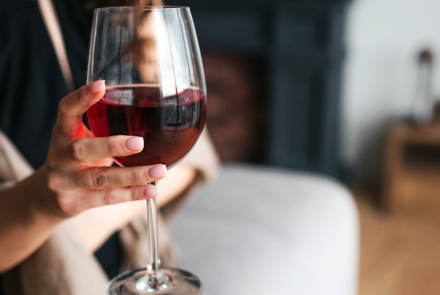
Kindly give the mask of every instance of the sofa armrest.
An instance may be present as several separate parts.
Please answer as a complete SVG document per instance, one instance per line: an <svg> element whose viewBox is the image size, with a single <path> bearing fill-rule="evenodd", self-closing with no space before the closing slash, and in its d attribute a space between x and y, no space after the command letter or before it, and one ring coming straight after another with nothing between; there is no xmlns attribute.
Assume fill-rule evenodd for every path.
<svg viewBox="0 0 440 295"><path fill-rule="evenodd" d="M204 187L171 224L171 232L174 237L180 256L182 267L200 276L204 283L206 295L280 294L329 295L353 295L357 293L359 236L357 210L351 194L344 186L329 178L315 174L294 172L287 170L270 169L252 165L227 165L214 183Z"/></svg>

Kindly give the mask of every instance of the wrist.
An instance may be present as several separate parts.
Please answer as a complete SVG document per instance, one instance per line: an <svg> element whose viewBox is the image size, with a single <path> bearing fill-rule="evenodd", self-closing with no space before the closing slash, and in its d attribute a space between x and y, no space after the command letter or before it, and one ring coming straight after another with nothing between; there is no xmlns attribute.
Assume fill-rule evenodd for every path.
<svg viewBox="0 0 440 295"><path fill-rule="evenodd" d="M11 268L27 257L42 245L57 227L65 218L59 216L50 204L52 203L45 187L45 177L46 173L44 169L39 169L29 176L4 192L0 198L0 271Z"/></svg>
<svg viewBox="0 0 440 295"><path fill-rule="evenodd" d="M60 223L69 217L64 215L57 207L55 200L47 186L47 176L49 172L47 165L43 165L30 176L16 184L16 185L5 192L4 199L10 205L6 206L11 210L10 213L20 220L24 229L39 220L49 224Z"/></svg>
<svg viewBox="0 0 440 295"><path fill-rule="evenodd" d="M30 183L30 186L33 187L38 191L32 199L31 205L35 213L39 215L44 216L48 218L58 219L62 221L71 217L72 216L62 211L59 206L54 192L49 189L48 184L48 180L50 172L50 168L48 166L46 162L45 164L35 171L34 176Z"/></svg>

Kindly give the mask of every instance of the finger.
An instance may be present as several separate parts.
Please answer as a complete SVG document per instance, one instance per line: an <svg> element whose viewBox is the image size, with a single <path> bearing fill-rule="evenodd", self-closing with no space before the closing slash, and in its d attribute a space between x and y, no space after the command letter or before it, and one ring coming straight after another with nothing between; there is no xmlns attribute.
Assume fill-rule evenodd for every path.
<svg viewBox="0 0 440 295"><path fill-rule="evenodd" d="M128 167L97 167L89 168L77 171L64 176L64 177L58 179L60 187L62 187L67 190L84 189L91 189L100 190L142 185L161 179L166 175L167 171L165 166L161 164L152 166Z"/></svg>
<svg viewBox="0 0 440 295"><path fill-rule="evenodd" d="M60 158L70 162L86 163L109 157L122 157L141 152L144 146L144 142L142 137L118 136L112 136L110 137L82 138L71 141L65 148L59 150L59 154Z"/></svg>
<svg viewBox="0 0 440 295"><path fill-rule="evenodd" d="M80 212L91 208L103 206L116 204L124 202L141 200L148 199L159 196L159 190L153 185L147 184L149 185L132 186L132 187L112 189L100 190L88 190L81 194L76 198L76 205L77 207L75 211Z"/></svg>
<svg viewBox="0 0 440 295"><path fill-rule="evenodd" d="M88 84L69 94L60 101L58 107L58 114L57 125L61 130L70 135L75 133L82 125L82 116L87 110L91 106L104 96L105 90L105 80L100 80Z"/></svg>

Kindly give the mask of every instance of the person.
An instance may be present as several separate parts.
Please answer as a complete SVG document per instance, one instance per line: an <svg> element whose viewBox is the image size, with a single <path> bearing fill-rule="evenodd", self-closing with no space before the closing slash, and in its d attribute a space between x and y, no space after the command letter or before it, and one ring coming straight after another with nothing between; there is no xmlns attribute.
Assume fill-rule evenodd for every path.
<svg viewBox="0 0 440 295"><path fill-rule="evenodd" d="M158 204L165 217L171 215L194 185L212 176L218 161L205 134L205 148L210 159L201 164L199 158L177 166L168 173L163 165L130 168L110 167L112 156L125 156L139 152L143 147L142 138L129 136L94 138L83 121L83 113L103 96L106 82L98 81L81 87L69 94L37 4L31 1L1 1L0 6L0 217L0 284L0 293L10 294L15 288L23 294L44 294L73 294L101 292L107 278L115 276L123 267L129 268L142 265L146 250L145 229L141 216L145 213L145 202L140 200L158 196ZM53 0L64 37L74 85L83 85L86 80L87 51L93 7L104 5L104 1L66 0ZM173 266L175 260L162 228L162 262ZM61 269L69 274L51 273L60 283L41 279L40 272L57 272ZM160 195L157 187L143 184L159 179ZM108 275L97 278L100 268L95 259ZM112 5L122 5L121 1L107 1ZM78 267L82 261L87 271ZM210 169L202 167L211 162ZM152 4L142 0L142 5ZM53 270L55 262L58 268Z"/></svg>

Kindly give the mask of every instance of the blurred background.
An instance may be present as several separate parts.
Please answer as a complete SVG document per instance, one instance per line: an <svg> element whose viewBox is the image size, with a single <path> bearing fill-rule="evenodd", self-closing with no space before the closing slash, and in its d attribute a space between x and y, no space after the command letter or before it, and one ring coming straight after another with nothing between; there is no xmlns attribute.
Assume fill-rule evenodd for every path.
<svg viewBox="0 0 440 295"><path fill-rule="evenodd" d="M440 54L440 2L436 0L348 0L237 1L167 0L166 5L190 5L202 51L209 96L208 125L214 142L224 162L246 162L320 173L339 179L351 188L358 204L361 223L361 254L359 294L438 294L440 287L440 128L436 104L440 96L439 58Z"/></svg>

